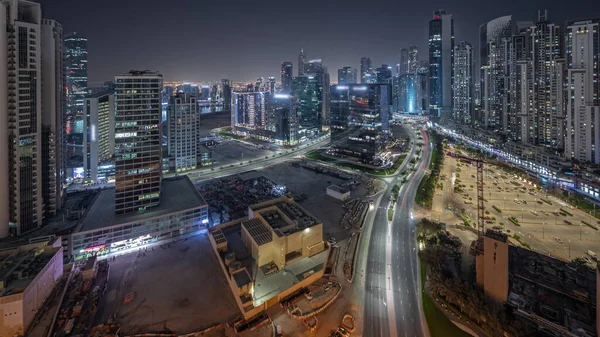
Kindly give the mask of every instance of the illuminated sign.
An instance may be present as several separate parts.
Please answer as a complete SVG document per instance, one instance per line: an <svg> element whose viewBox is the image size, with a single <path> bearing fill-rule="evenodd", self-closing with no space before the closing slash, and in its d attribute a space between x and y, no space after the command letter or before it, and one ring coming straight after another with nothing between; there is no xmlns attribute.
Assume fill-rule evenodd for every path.
<svg viewBox="0 0 600 337"><path fill-rule="evenodd" d="M351 89L358 91L362 91L367 90L367 87L365 86L356 86Z"/></svg>
<svg viewBox="0 0 600 337"><path fill-rule="evenodd" d="M85 252L95 252L105 248L107 246L103 244L101 245L100 245L89 247L82 250Z"/></svg>
<svg viewBox="0 0 600 337"><path fill-rule="evenodd" d="M288 94L276 94L275 93L274 98L281 99L286 99L290 98L290 95Z"/></svg>
<svg viewBox="0 0 600 337"><path fill-rule="evenodd" d="M350 88L347 86L339 85L335 88L338 90L347 90Z"/></svg>
<svg viewBox="0 0 600 337"><path fill-rule="evenodd" d="M84 168L82 167L77 167L79 168L74 168L73 173L73 178L78 179L83 179L84 177Z"/></svg>

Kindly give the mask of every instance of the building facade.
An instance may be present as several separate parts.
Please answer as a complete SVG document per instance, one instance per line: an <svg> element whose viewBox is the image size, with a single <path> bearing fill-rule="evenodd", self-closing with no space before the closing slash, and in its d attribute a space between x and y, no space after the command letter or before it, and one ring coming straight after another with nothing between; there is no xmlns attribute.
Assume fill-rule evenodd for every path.
<svg viewBox="0 0 600 337"><path fill-rule="evenodd" d="M391 85L387 84L354 84L350 85L338 85L332 86L331 112L331 143L332 151L340 155L358 159L367 162L372 162L376 160L378 155L383 148L389 136L390 109L392 104Z"/></svg>
<svg viewBox="0 0 600 337"><path fill-rule="evenodd" d="M64 38L65 52L66 80L67 94L67 116L70 117L80 116L83 112L83 100L87 94L88 86L87 60L88 56L87 45L88 39L76 33L72 33Z"/></svg>
<svg viewBox="0 0 600 337"><path fill-rule="evenodd" d="M322 121L323 97L323 86L315 76L298 76L293 79L292 93L296 100L297 126L299 138L308 137L313 137L321 131Z"/></svg>
<svg viewBox="0 0 600 337"><path fill-rule="evenodd" d="M381 84L392 84L392 69L389 65L384 64L383 65L375 70L376 76L376 83Z"/></svg>
<svg viewBox="0 0 600 337"><path fill-rule="evenodd" d="M231 125L235 132L238 133L246 134L254 130L264 129L267 125L266 100L266 93L250 91L251 92L234 92L232 96Z"/></svg>
<svg viewBox="0 0 600 337"><path fill-rule="evenodd" d="M600 84L598 79L600 56L600 18L590 20L568 22L565 45L566 53L567 79L566 78L567 90L565 149L565 158L574 159L579 161L600 164Z"/></svg>
<svg viewBox="0 0 600 337"><path fill-rule="evenodd" d="M340 69L338 69L338 84L353 84L357 83L357 78L356 69L354 69L350 67L344 67Z"/></svg>
<svg viewBox="0 0 600 337"><path fill-rule="evenodd" d="M417 70L419 66L418 51L418 47L414 45L410 45L412 46L409 46L408 59L408 72L414 74Z"/></svg>
<svg viewBox="0 0 600 337"><path fill-rule="evenodd" d="M222 96L223 106L223 110L227 111L231 110L231 99L232 91L231 84L229 79L222 79L221 82ZM194 96L198 99L200 99L201 95L200 91L198 94Z"/></svg>
<svg viewBox="0 0 600 337"><path fill-rule="evenodd" d="M298 143L299 139L299 127L298 114L296 110L298 106L296 97L289 94L276 94L269 98L267 108L268 114L273 116L275 123L275 128L274 141L279 144L288 145L293 145Z"/></svg>
<svg viewBox="0 0 600 337"><path fill-rule="evenodd" d="M88 96L84 101L84 142L83 146L84 158L84 172L85 180L91 182L106 181L110 178L104 174L105 170L99 170L99 167L105 165L115 165L112 158L115 148L115 94L111 90L106 92Z"/></svg>
<svg viewBox="0 0 600 337"><path fill-rule="evenodd" d="M397 73L401 75L410 72L409 67L409 62L410 64L409 57L409 50L405 48L402 48L400 52L400 61L398 65L397 72Z"/></svg>
<svg viewBox="0 0 600 337"><path fill-rule="evenodd" d="M360 63L360 69L361 83L371 83L369 81L371 77L373 71L372 68L372 63L370 58L368 57L362 57Z"/></svg>
<svg viewBox="0 0 600 337"><path fill-rule="evenodd" d="M175 168L176 172L183 172L197 168L199 139L200 117L199 107L196 96L183 93L179 93L171 98L167 114L168 136L167 145L168 143L168 156L175 159Z"/></svg>
<svg viewBox="0 0 600 337"><path fill-rule="evenodd" d="M451 14L447 14L445 10L436 10L433 15L433 19L429 22L429 57L430 95L429 99L430 105L430 115L433 117L443 117L447 118L451 117L452 111L452 102L453 66L454 60L453 56L454 44L454 22Z"/></svg>
<svg viewBox="0 0 600 337"><path fill-rule="evenodd" d="M453 119L458 122L464 124L471 124L473 113L473 53L471 45L468 43L463 41L454 48L454 88L453 92L454 96L453 111Z"/></svg>
<svg viewBox="0 0 600 337"><path fill-rule="evenodd" d="M147 71L132 71L115 77L115 187L116 199L115 210L117 214L142 211L149 207L157 206L160 198L162 173L161 164L162 160L161 105L162 77L159 73Z"/></svg>
<svg viewBox="0 0 600 337"><path fill-rule="evenodd" d="M0 61L3 65L0 71L0 115L5 117L0 119L0 131L4 136L0 138L0 161L6 164L0 168L0 179L5 182L0 193L0 238L10 234L19 235L42 225L44 202L42 196L42 120L41 107L42 103L41 56L41 8L39 4L27 1L0 1L0 44L1 48Z"/></svg>
<svg viewBox="0 0 600 337"><path fill-rule="evenodd" d="M301 50L298 57L298 76L303 76L305 73L305 66L307 62L307 57L302 48Z"/></svg>
<svg viewBox="0 0 600 337"><path fill-rule="evenodd" d="M63 155L63 144L65 100L63 42L62 26L54 20L42 19L41 32L42 93L42 104L41 108L42 120L42 184L42 197L44 201L44 217L54 216L61 208L63 196L63 187L65 183L65 163Z"/></svg>
<svg viewBox="0 0 600 337"><path fill-rule="evenodd" d="M290 62L283 62L281 66L281 77L282 91L286 93L289 93L291 89L293 73L293 64Z"/></svg>

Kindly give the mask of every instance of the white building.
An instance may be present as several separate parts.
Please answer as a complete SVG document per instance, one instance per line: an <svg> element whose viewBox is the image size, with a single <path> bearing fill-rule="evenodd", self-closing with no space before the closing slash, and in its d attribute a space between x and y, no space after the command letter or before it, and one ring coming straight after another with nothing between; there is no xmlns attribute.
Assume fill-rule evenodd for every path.
<svg viewBox="0 0 600 337"><path fill-rule="evenodd" d="M597 80L597 75L600 69L598 62L598 51L600 47L600 19L593 20L577 21L568 23L566 37L567 77L566 81L568 90L567 97L566 116L565 155L567 159L575 159L582 162L600 163L600 84Z"/></svg>
<svg viewBox="0 0 600 337"><path fill-rule="evenodd" d="M85 181L96 182L100 180L106 180L108 177L99 171L99 166L106 165L112 165L112 158L115 147L115 96L113 91L107 91L86 97L84 101L84 135L83 139L84 171Z"/></svg>
<svg viewBox="0 0 600 337"><path fill-rule="evenodd" d="M0 267L0 315L2 319L0 325L0 336L23 336L35 317L36 313L42 306L63 274L63 252L60 236L49 243L28 244L14 249L0 252L0 259L2 263Z"/></svg>
<svg viewBox="0 0 600 337"><path fill-rule="evenodd" d="M171 96L167 113L168 133L168 156L175 159L175 170L179 172L195 169L197 167L198 155L200 116L196 97L183 93L179 93L175 96Z"/></svg>
<svg viewBox="0 0 600 337"><path fill-rule="evenodd" d="M344 201L350 198L350 191L346 189L336 185L332 185L328 187L327 187L326 191L327 195L331 196L339 200Z"/></svg>

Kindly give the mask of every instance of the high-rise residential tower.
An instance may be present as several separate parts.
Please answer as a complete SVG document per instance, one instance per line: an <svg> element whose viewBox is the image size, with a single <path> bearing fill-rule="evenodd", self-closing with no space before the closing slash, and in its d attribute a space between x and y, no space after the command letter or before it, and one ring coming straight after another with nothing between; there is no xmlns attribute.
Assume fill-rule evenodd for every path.
<svg viewBox="0 0 600 337"><path fill-rule="evenodd" d="M162 84L163 80L162 75L156 72L133 70L115 77L115 206L117 214L142 211L149 207L158 206L161 188L162 168L161 98Z"/></svg>
<svg viewBox="0 0 600 337"><path fill-rule="evenodd" d="M295 110L298 116L297 123L297 132L299 137L311 137L317 134L321 131L322 121L323 99L323 90L325 90L320 80L316 77L312 75L306 76L297 76L293 78L292 92L297 106Z"/></svg>
<svg viewBox="0 0 600 337"><path fill-rule="evenodd" d="M168 156L175 159L175 168L176 172L182 172L194 169L197 167L200 119L199 108L196 96L184 93L179 93L174 96L171 96L167 114L168 136L167 145L168 143Z"/></svg>
<svg viewBox="0 0 600 337"><path fill-rule="evenodd" d="M573 159L583 162L589 162L600 165L600 84L597 77L600 72L600 18L590 20L574 21L567 22L567 28L565 45L566 53L567 77L566 133L565 138L565 155L567 159Z"/></svg>
<svg viewBox="0 0 600 337"><path fill-rule="evenodd" d="M507 132L509 128L509 106L508 98L510 70L511 63L509 57L510 42L514 33L515 25L510 15L496 18L480 26L479 31L480 38L479 45L479 80L481 91L481 107L483 114L481 124L484 128L488 128L503 132Z"/></svg>
<svg viewBox="0 0 600 337"><path fill-rule="evenodd" d="M400 61L399 66L397 70L400 75L404 74L409 72L409 50L405 48L402 48L400 54Z"/></svg>
<svg viewBox="0 0 600 337"><path fill-rule="evenodd" d="M73 117L83 114L83 100L87 94L88 82L87 63L88 59L87 42L87 38L76 33L72 33L64 38L65 61L66 73L67 103L67 117Z"/></svg>
<svg viewBox="0 0 600 337"><path fill-rule="evenodd" d="M0 237L6 237L9 233L18 235L36 228L42 224L44 203L42 197L42 125L41 102L42 98L41 59L41 8L39 4L27 1L16 1L0 1L0 77L0 135L0 163L0 179L3 183L0 192Z"/></svg>
<svg viewBox="0 0 600 337"><path fill-rule="evenodd" d="M281 69L281 77L282 91L286 93L289 93L291 89L292 80L293 74L293 64L290 62L282 62Z"/></svg>
<svg viewBox="0 0 600 337"><path fill-rule="evenodd" d="M42 19L41 28L41 73L42 83L41 100L42 130L41 139L42 189L44 218L54 216L61 207L63 186L65 182L63 150L63 142L65 98L63 44L62 26L54 20Z"/></svg>
<svg viewBox="0 0 600 337"><path fill-rule="evenodd" d="M83 152L84 176L86 181L95 182L109 179L109 174L100 168L103 166L114 166L112 159L115 148L115 95L113 90L107 90L86 97L84 101L84 125Z"/></svg>
<svg viewBox="0 0 600 337"><path fill-rule="evenodd" d="M470 124L472 119L473 109L473 53L471 45L464 41L454 47L454 69L453 98L454 102L453 107L453 117L455 121L464 124Z"/></svg>
<svg viewBox="0 0 600 337"><path fill-rule="evenodd" d="M361 83L367 83L368 80L372 73L372 66L371 59L367 57L362 57L360 63L360 69Z"/></svg>
<svg viewBox="0 0 600 337"><path fill-rule="evenodd" d="M418 53L418 47L414 45L413 45L409 47L408 60L408 72L415 74L419 66Z"/></svg>
<svg viewBox="0 0 600 337"><path fill-rule="evenodd" d="M237 132L245 133L251 131L251 130L264 129L267 123L266 106L266 93L264 92L246 91L248 92L233 92L232 99L231 121L231 125L235 130Z"/></svg>
<svg viewBox="0 0 600 337"><path fill-rule="evenodd" d="M429 23L429 65L430 87L430 115L434 117L451 117L452 107L453 54L454 46L454 22L451 14L447 14L445 10L436 10L433 14L433 18Z"/></svg>
<svg viewBox="0 0 600 337"><path fill-rule="evenodd" d="M354 69L350 67L344 67L340 69L338 69L338 84L353 84L357 83L357 78L356 69Z"/></svg>
<svg viewBox="0 0 600 337"><path fill-rule="evenodd" d="M308 61L303 49L301 49L301 51L298 57L298 76L301 76L305 74L305 66Z"/></svg>

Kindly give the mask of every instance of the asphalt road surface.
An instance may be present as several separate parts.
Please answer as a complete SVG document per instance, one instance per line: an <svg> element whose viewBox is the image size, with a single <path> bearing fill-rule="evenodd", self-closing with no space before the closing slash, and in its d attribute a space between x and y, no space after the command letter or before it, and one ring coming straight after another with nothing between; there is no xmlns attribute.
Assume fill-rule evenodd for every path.
<svg viewBox="0 0 600 337"><path fill-rule="evenodd" d="M387 209L393 186L401 181L401 177L396 177L390 181L388 186L375 213L367 250L368 254L366 265L364 312L364 336L376 337L381 336L404 336L408 337L428 335L426 323L422 314L420 298L419 271L415 233L415 224L411 217L414 199L418 186L426 171L430 156L429 136L423 131L423 143L422 154L417 163L417 170L410 175L406 183L401 185L398 201L392 223L388 222Z"/></svg>

